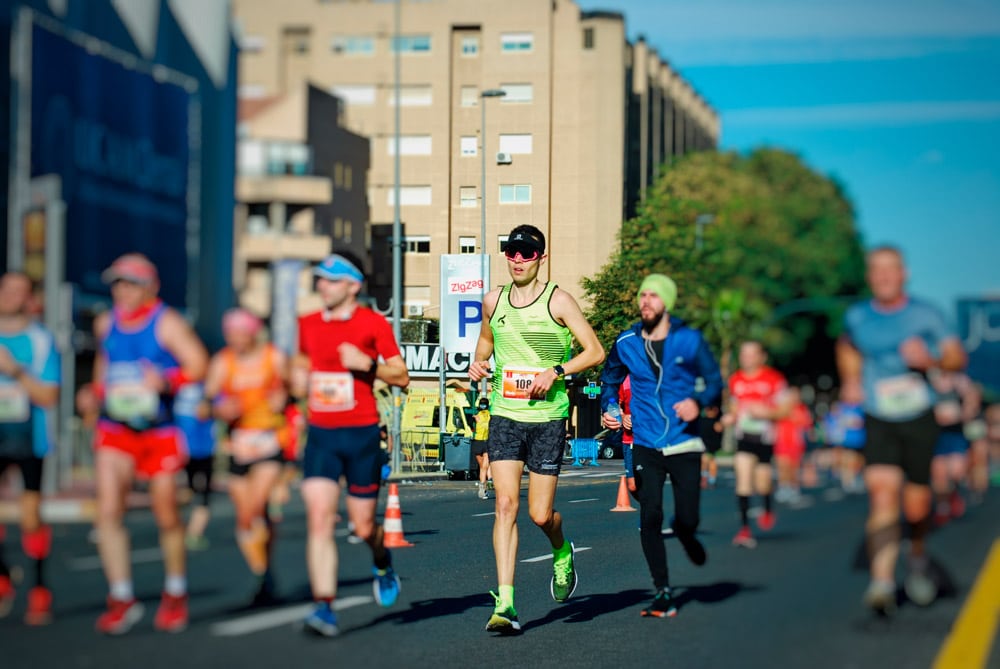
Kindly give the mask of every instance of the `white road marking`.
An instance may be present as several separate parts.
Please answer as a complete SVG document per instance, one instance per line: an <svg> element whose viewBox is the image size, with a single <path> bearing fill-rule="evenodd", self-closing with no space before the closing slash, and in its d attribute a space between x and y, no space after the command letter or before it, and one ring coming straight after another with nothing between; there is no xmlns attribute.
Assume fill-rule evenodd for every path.
<svg viewBox="0 0 1000 669"><path fill-rule="evenodd" d="M314 607L313 603L306 603L271 611L251 615L224 622L214 624L211 629L212 636L241 636L267 629L284 625L304 619ZM356 596L333 600L333 608L338 611L373 602L373 597Z"/></svg>
<svg viewBox="0 0 1000 669"><path fill-rule="evenodd" d="M130 554L130 560L132 564L136 564L158 562L162 560L161 552L159 547L134 550ZM81 571L101 569L102 566L99 555L95 555L71 559L68 564L70 569L76 571Z"/></svg>
<svg viewBox="0 0 1000 669"><path fill-rule="evenodd" d="M490 511L492 512L487 512L475 514L473 514L473 517L484 517L491 516L495 515L495 511Z"/></svg>
<svg viewBox="0 0 1000 669"><path fill-rule="evenodd" d="M521 562L526 563L538 562L552 559L552 553L548 553L541 556L534 557L521 560ZM591 550L591 547L581 546L583 547L574 547L574 553L579 553L584 551Z"/></svg>
<svg viewBox="0 0 1000 669"><path fill-rule="evenodd" d="M567 502L571 504L578 503L588 502L595 501L599 501L599 498L587 498L585 499L571 500Z"/></svg>

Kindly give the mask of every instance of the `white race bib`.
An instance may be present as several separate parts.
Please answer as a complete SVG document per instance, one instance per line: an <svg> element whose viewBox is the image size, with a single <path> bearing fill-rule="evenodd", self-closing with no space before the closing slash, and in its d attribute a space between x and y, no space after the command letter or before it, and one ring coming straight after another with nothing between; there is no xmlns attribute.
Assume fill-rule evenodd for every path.
<svg viewBox="0 0 1000 669"><path fill-rule="evenodd" d="M931 404L931 398L927 384L921 376L916 374L905 374L878 381L875 385L875 403L876 409L880 416L887 418L903 418L918 414L930 408Z"/></svg>
<svg viewBox="0 0 1000 669"><path fill-rule="evenodd" d="M160 404L160 399L158 394L144 385L141 381L122 381L109 384L106 389L105 404L108 415L115 420L126 422L138 419L152 420L157 416Z"/></svg>
<svg viewBox="0 0 1000 669"><path fill-rule="evenodd" d="M759 435L763 435L768 432L771 425L770 420L754 418L748 414L742 414L739 419L738 424L738 429L742 434Z"/></svg>
<svg viewBox="0 0 1000 669"><path fill-rule="evenodd" d="M529 389L537 375L545 370L545 368L505 368L503 369L502 384L502 395L505 399L525 401L533 399L529 393Z"/></svg>
<svg viewBox="0 0 1000 669"><path fill-rule="evenodd" d="M354 385L354 379L352 374L348 372L311 372L309 383L308 407L311 411L324 413L349 411L355 408Z"/></svg>
<svg viewBox="0 0 1000 669"><path fill-rule="evenodd" d="M0 386L0 423L22 423L28 421L30 417L30 402L27 392L20 386L16 384L5 384Z"/></svg>
<svg viewBox="0 0 1000 669"><path fill-rule="evenodd" d="M230 436L230 451L236 464L246 464L272 457L280 451L280 445L275 430L234 429Z"/></svg>

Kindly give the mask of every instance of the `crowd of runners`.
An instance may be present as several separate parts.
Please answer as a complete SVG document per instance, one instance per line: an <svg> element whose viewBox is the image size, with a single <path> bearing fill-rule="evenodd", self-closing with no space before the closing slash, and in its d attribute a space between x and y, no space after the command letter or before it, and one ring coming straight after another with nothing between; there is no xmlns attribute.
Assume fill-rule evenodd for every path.
<svg viewBox="0 0 1000 669"><path fill-rule="evenodd" d="M905 292L906 269L897 249L879 246L867 255L867 277L872 296L850 307L836 350L840 387L817 402L811 388L796 388L770 363L763 341L744 341L738 348L738 369L725 379L703 335L672 313L682 297L668 275L645 275L634 300L640 317L605 350L572 295L538 276L547 257L545 236L532 225L513 228L504 250L511 281L484 296L482 331L468 372L471 382L489 381L489 391L479 398L474 452L479 466L478 496L495 504L493 543L498 584L486 630L507 635L522 632L514 599L521 487L527 485L527 515L552 544L551 596L558 604L572 598L579 582L572 542L555 503L569 411L566 377L601 365L601 421L608 430L624 430L626 486L640 506L640 548L649 568L654 593L643 617L676 616L663 533L673 532L691 563L705 566L708 554L698 537L701 492L718 484L717 454L731 434L735 483L733 550L755 548L780 521L781 509L809 503L801 491L826 476L842 494L868 494L870 504L865 529L871 579L862 601L879 614L891 614L896 602L895 565L904 551L906 596L924 606L937 596L923 541L931 527L959 517L998 481L1000 406L986 407L980 389L964 372L967 355L939 311ZM221 317L225 346L211 356L184 318L158 298L158 269L141 254L126 254L103 272L114 304L94 322L98 350L91 380L76 393L76 409L93 430L97 509L95 539L108 587L105 610L94 623L98 632L121 635L144 618L143 604L134 596L125 516L128 494L138 478L147 481L164 563L163 593L152 623L157 630L176 633L188 626L187 552L205 549L217 443L227 461L227 489L235 510L234 540L246 564L249 603L263 607L277 601L271 550L290 482L300 476L308 528L304 553L314 604L302 627L316 635L335 636L338 553L333 533L343 504L353 539L371 547L373 596L380 606L393 606L401 589L375 510L387 463L374 392L375 382L405 388L410 378L388 321L358 301L365 277L354 259L333 254L313 270L323 309L300 318L296 350L285 353L267 340L263 321L245 309L231 309ZM42 468L51 443L49 414L60 393L59 363L53 339L32 315L29 277L12 271L0 277L0 474L10 467L21 471L20 534L23 553L34 567L27 581L25 623L38 626L52 621L52 595L43 569L52 549L52 533L40 515ZM9 613L16 597L0 525L0 617ZM193 496L188 520L183 519L176 481L185 474ZM665 512L664 487L670 479L673 513Z"/></svg>

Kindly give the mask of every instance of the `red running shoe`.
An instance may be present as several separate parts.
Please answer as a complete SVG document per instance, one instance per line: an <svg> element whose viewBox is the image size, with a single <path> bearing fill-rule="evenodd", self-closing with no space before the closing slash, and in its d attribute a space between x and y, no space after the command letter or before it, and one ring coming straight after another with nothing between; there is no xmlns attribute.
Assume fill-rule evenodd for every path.
<svg viewBox="0 0 1000 669"><path fill-rule="evenodd" d="M188 595L174 596L164 592L161 599L161 603L154 619L154 626L157 630L175 633L184 630L188 624Z"/></svg>
<svg viewBox="0 0 1000 669"><path fill-rule="evenodd" d="M15 600L16 592L9 576L0 576L0 619L9 614Z"/></svg>
<svg viewBox="0 0 1000 669"><path fill-rule="evenodd" d="M42 586L35 586L28 593L27 610L25 616L25 623L32 626L48 625L52 620L52 615L51 610L53 597L50 590Z"/></svg>
<svg viewBox="0 0 1000 669"><path fill-rule="evenodd" d="M963 517L966 510L966 505L964 500L959 492L956 490L952 492L949 502L949 511L951 519L957 519Z"/></svg>
<svg viewBox="0 0 1000 669"><path fill-rule="evenodd" d="M743 526L735 536L732 542L733 545L739 547L743 547L751 549L756 547L757 543L751 533L749 526Z"/></svg>
<svg viewBox="0 0 1000 669"><path fill-rule="evenodd" d="M776 517L774 513L770 511L766 511L757 518L757 525L762 531L767 532L773 529L776 523Z"/></svg>
<svg viewBox="0 0 1000 669"><path fill-rule="evenodd" d="M144 611L143 605L134 598L126 601L113 599L109 596L107 600L107 611L98 618L96 625L97 631L105 634L116 635L124 634L130 630L133 625L141 619Z"/></svg>

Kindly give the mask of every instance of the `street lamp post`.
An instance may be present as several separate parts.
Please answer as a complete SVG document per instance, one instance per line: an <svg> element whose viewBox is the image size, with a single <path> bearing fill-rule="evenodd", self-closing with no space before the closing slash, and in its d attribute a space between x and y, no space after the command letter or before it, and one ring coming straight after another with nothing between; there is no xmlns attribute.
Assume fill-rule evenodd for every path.
<svg viewBox="0 0 1000 669"><path fill-rule="evenodd" d="M703 247L703 230L704 226L713 223L715 218L714 214L701 214L696 217L695 223L696 225L696 249L700 251Z"/></svg>
<svg viewBox="0 0 1000 669"><path fill-rule="evenodd" d="M481 251L481 276L484 298L488 288L486 283L487 279L486 216L486 103L488 98L499 98L506 95L506 91L502 89L487 89L482 91L480 95L481 117L480 137L481 165L481 191L480 195L481 223L480 245ZM485 394L486 382L484 378L481 387L481 394Z"/></svg>

